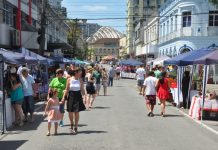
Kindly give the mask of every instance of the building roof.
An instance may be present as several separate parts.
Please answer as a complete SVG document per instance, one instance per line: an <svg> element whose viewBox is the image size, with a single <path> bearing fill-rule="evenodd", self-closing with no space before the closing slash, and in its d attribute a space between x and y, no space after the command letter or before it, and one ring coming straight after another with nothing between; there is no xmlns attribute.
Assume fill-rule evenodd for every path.
<svg viewBox="0 0 218 150"><path fill-rule="evenodd" d="M110 27L101 27L95 34L87 39L87 42L90 43L94 43L101 39L119 39L123 37L123 34L120 32Z"/></svg>

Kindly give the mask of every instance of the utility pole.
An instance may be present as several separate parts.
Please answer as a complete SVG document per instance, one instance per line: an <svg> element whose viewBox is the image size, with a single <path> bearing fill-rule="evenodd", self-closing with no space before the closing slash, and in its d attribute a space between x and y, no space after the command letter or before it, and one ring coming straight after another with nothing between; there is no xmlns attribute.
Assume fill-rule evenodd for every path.
<svg viewBox="0 0 218 150"><path fill-rule="evenodd" d="M78 20L77 17L74 21L74 25L72 33L74 34L72 34L73 44L73 52L72 55L73 53L73 57L74 59L76 55L77 45L77 41L78 37L77 36L78 24Z"/></svg>
<svg viewBox="0 0 218 150"><path fill-rule="evenodd" d="M46 38L46 14L47 0L43 0L42 2L42 6L41 21L41 28L40 33L41 31L40 35L41 33L40 38L40 43L39 54L42 55L44 54Z"/></svg>

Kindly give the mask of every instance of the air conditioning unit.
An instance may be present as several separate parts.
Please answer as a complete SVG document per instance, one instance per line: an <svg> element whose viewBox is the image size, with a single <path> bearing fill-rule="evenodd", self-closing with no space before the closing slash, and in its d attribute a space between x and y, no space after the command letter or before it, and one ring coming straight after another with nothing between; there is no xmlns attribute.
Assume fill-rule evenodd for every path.
<svg viewBox="0 0 218 150"><path fill-rule="evenodd" d="M11 39L12 45L13 46L19 46L20 44L20 32L17 30L12 30L12 35L11 33L12 41Z"/></svg>

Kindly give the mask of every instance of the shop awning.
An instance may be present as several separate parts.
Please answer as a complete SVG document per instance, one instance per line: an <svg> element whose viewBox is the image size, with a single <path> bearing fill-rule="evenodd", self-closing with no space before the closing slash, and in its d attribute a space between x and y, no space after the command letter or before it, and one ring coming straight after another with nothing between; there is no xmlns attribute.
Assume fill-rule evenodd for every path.
<svg viewBox="0 0 218 150"><path fill-rule="evenodd" d="M7 63L14 64L25 64L25 57L19 53L13 52L0 48L0 53L3 57L3 61Z"/></svg>
<svg viewBox="0 0 218 150"><path fill-rule="evenodd" d="M16 64L26 64L24 63L31 64L37 64L38 62L38 60L37 59L30 56L26 56L28 55L24 56L23 54L11 51L6 50L1 48L0 50L0 54L4 55L3 56L3 61L7 63Z"/></svg>
<svg viewBox="0 0 218 150"><path fill-rule="evenodd" d="M175 65L182 66L191 65L195 62L194 61L201 57L206 55L214 51L211 50L213 49L207 48L203 49L201 49L188 52L177 56L170 59L164 61L164 65Z"/></svg>
<svg viewBox="0 0 218 150"><path fill-rule="evenodd" d="M218 64L218 49L216 49L216 50L202 57L195 60L194 63L195 64L204 64L205 65Z"/></svg>
<svg viewBox="0 0 218 150"><path fill-rule="evenodd" d="M49 64L49 63L46 57L44 57L29 50L25 48L22 48L20 49L22 54L26 57L26 56L30 56L36 59L37 59L40 64Z"/></svg>

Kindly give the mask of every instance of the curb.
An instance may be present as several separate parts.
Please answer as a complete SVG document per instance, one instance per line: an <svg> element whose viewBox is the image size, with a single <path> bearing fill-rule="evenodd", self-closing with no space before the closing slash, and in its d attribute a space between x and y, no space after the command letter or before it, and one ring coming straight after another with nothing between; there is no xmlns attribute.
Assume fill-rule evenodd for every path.
<svg viewBox="0 0 218 150"><path fill-rule="evenodd" d="M191 120L200 125L206 129L217 135L218 135L218 131L217 131L214 129L210 127L201 121L195 120L197 119L194 119L187 114L181 110L177 108L171 107L175 110L177 110L182 114Z"/></svg>

